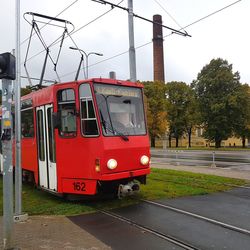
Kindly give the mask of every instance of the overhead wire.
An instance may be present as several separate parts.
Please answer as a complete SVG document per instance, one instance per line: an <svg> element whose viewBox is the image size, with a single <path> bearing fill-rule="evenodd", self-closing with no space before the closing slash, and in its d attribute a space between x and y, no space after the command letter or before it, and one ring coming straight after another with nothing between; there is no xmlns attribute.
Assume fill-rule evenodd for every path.
<svg viewBox="0 0 250 250"><path fill-rule="evenodd" d="M84 25L79 28L70 34L72 35L84 28L92 23L96 21L107 14L114 9L113 8L109 9L108 11L106 11L102 14L98 16ZM41 51L27 59L27 61L29 61L36 57L45 51L46 50L41 50ZM125 0L121 0L118 4L119 5ZM52 45L51 46L51 47L57 44L59 41L57 42ZM66 39L68 36L65 37L65 38Z"/></svg>
<svg viewBox="0 0 250 250"><path fill-rule="evenodd" d="M181 28L180 29L180 30L184 30L184 29L200 22L222 11L242 1L243 0L238 0L230 4L207 15ZM103 60L97 62L88 66L89 67L91 67L102 63L125 54L129 52L128 50L126 51L125 51L110 57ZM135 46L135 50L139 49L153 43L153 41L151 41L144 44L140 45L136 47ZM76 72L76 71L68 73L67 73L61 76L60 78L63 78L67 76ZM170 36L174 34L172 33L169 34L164 36L163 38L169 37Z"/></svg>
<svg viewBox="0 0 250 250"><path fill-rule="evenodd" d="M98 16L84 25L79 28L73 32L72 31L71 35L66 36L65 39L69 37L70 37L71 41L72 41L76 48L78 48L77 44L75 42L71 36L72 35L79 31L85 27L96 21L107 14L113 10L113 8L112 8L107 11L106 11L102 14ZM27 59L26 57L26 62L30 61L31 60L41 54L46 50L44 48L43 50L34 55ZM73 2L62 11L54 17L57 17L65 11L75 4L78 0L76 0ZM54 41L50 46L51 47L55 45L60 42L59 39L58 41ZM50 23L52 21L48 21L50 22L44 23L46 24L39 29L41 29ZM125 0L121 0L117 5L120 5ZM61 37L57 38L60 39ZM69 73L72 74L72 73L73 72ZM23 43L25 42L24 40ZM85 68L84 66L83 69ZM76 72L75 70L74 72ZM33 34L32 35L33 37Z"/></svg>
<svg viewBox="0 0 250 250"><path fill-rule="evenodd" d="M176 34L184 36L191 36L186 32L182 32L178 30L174 29L170 27L151 20L142 16L138 15L133 12L130 14L134 17L136 17L142 20L155 24L160 25L160 26L170 30ZM111 6L112 8L116 7L123 10L128 12L129 14L130 12L129 8L122 7L111 2L104 0L91 0L102 4L107 4Z"/></svg>
<svg viewBox="0 0 250 250"><path fill-rule="evenodd" d="M89 65L87 66L89 67L94 66L98 64L102 63L106 61L108 61L115 58L123 55L129 52L127 51L123 51L125 52L122 52L113 56L110 57L102 60L96 63ZM62 78L63 78L76 72L76 70L73 71L68 73L67 73L59 77ZM137 49L136 47L135 49Z"/></svg>
<svg viewBox="0 0 250 250"><path fill-rule="evenodd" d="M69 36L72 42L79 52L80 52L80 51L77 45L73 39L72 36L74 33L78 32L82 29L94 22L96 21L107 14L113 10L113 8L110 9L102 14L98 16L89 22L79 28L70 34ZM84 62L83 60L83 70L85 77L86 77L84 69L85 69ZM121 0L118 4L119 5L125 0ZM72 72L71 73L68 73L68 75L72 74ZM76 71L73 72L74 74Z"/></svg>
<svg viewBox="0 0 250 250"><path fill-rule="evenodd" d="M96 21L107 14L113 10L113 8L110 9L99 16L95 18L89 22L77 29L70 35L72 35L77 32L84 28L92 23ZM116 5L120 5L124 0L122 0Z"/></svg>
<svg viewBox="0 0 250 250"><path fill-rule="evenodd" d="M163 8L165 7L157 0L153 0L156 4L160 6L167 15L174 21L177 26L180 26L178 27L182 29L182 27L176 20L166 9L167 8Z"/></svg>
<svg viewBox="0 0 250 250"><path fill-rule="evenodd" d="M230 7L231 7L236 4L242 1L243 0L240 0L236 1L220 9L205 16L189 24L182 28L184 29L193 25L199 22L204 20L205 19L206 19L211 16L216 14Z"/></svg>
<svg viewBox="0 0 250 250"><path fill-rule="evenodd" d="M234 2L205 16L181 28L180 29L180 30L184 30L184 29L189 27L202 21L220 12L242 1L243 0L238 0ZM72 33L73 34L74 34L95 21L107 14L114 9L112 7L111 9L105 12L96 18L84 25L79 28ZM129 52L127 51L125 51L120 53L105 59L93 64L89 65L89 67L91 67L115 58L125 54ZM136 47L135 49L139 49L148 45L152 43L152 41L146 43ZM29 58L28 60L30 60L44 52L44 50L43 50ZM63 78L67 76L76 72L77 71L75 71L64 74L59 78ZM170 36L174 34L172 33L171 33L163 37L165 38ZM125 0L123 0L119 2L118 5L122 3ZM72 5L79 0L75 0L71 5Z"/></svg>
<svg viewBox="0 0 250 250"><path fill-rule="evenodd" d="M55 18L59 16L71 7L77 2L80 0L76 0L74 1L69 5L66 7L60 12L55 16ZM29 37L27 37L27 38L23 40L20 44L21 45L22 45L31 38ZM49 24L52 20L49 21L45 23L44 24L40 29L40 30L42 29Z"/></svg>
<svg viewBox="0 0 250 250"><path fill-rule="evenodd" d="M31 31L27 50L24 63L24 66L30 85L32 85L31 79L29 75L26 63L29 52L30 44L33 33L33 29L34 30L43 47L46 52L46 54L43 68L39 85L43 84L42 83L45 70L47 62L47 58L50 58L51 61L54 66L54 70L60 82L60 78L57 72L57 66L62 47L65 35L66 34L70 34L74 29L74 25L70 22L64 19L49 16L37 13L30 12L26 12L25 14L24 12L24 19L30 24L32 28ZM64 23L64 25L62 25L48 24L58 27L63 28L63 34L61 38L59 49L56 60L55 61L50 53L49 49L51 45L47 45L41 33L39 28L38 23L45 23L42 21L36 20L37 16L38 18L47 19L57 22ZM69 33L68 29L68 26L71 26L71 30ZM31 15L32 21L30 21L28 17L30 17ZM58 39L54 40L57 41Z"/></svg>

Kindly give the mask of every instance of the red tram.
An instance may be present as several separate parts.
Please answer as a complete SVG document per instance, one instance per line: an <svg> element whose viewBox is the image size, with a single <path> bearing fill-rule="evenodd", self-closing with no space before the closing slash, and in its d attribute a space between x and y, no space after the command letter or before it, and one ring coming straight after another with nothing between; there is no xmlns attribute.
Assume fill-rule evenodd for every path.
<svg viewBox="0 0 250 250"><path fill-rule="evenodd" d="M60 195L93 195L116 190L121 195L139 190L139 183L146 184L146 175L150 173L149 159L150 161L149 141L146 126L143 97L143 84L110 79L95 78L89 80L55 84L31 93L23 97L21 101L22 157L22 165L24 177L34 178L36 185L45 190Z"/></svg>

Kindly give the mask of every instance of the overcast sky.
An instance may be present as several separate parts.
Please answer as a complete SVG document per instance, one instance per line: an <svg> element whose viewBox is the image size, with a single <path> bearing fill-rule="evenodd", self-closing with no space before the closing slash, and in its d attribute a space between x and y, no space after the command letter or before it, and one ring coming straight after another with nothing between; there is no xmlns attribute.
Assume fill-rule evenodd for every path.
<svg viewBox="0 0 250 250"><path fill-rule="evenodd" d="M250 34L249 30L250 16L250 0L242 0L232 6L185 29L193 37L185 37L177 35L168 36L171 32L165 28L163 32L165 37L164 41L165 81L182 81L189 83L196 78L202 67L209 63L211 59L221 57L233 65L233 71L240 71L241 83L250 83L250 69L249 65L250 55ZM111 60L107 59L124 52L128 51L128 25L127 12L119 9L115 8L101 18L78 31L72 37L79 47L87 53L92 52L104 53L103 58L93 55L89 56L89 77L108 77L109 71L115 71L118 79L129 79L129 71L128 52ZM163 24L176 29L186 26L236 1L237 0L134 0L134 13L151 19L154 14L162 14ZM45 0L41 1L35 0L21 0L21 41L25 40L29 35L31 27L23 18L24 12L35 12L52 16L56 16L68 6L75 3L58 17L68 20L74 24L76 30L83 26L110 9L110 6L97 3L90 0ZM152 37L152 25L135 17L134 21L135 33L135 46L139 47L149 42L149 44L136 50L137 74L137 79L143 81L153 80ZM15 46L15 0L0 0L0 53L11 51ZM66 38L58 65L58 72L63 82L73 80L80 60L79 52L68 49L69 46L74 46L70 38ZM39 77L45 55L44 52L26 63L32 77ZM58 37L62 29L46 26L41 31L47 44ZM31 44L29 58L42 50L42 46L35 36ZM53 71L53 66L48 64L45 78L54 80L56 77ZM23 63L28 43L24 42L21 47L21 61ZM54 57L59 46L52 46L51 51ZM123 0L121 6L127 7L127 0ZM122 0L109 0L116 4ZM27 81L22 79L22 85L26 85ZM21 75L25 75L23 68ZM82 71L79 78L83 78Z"/></svg>

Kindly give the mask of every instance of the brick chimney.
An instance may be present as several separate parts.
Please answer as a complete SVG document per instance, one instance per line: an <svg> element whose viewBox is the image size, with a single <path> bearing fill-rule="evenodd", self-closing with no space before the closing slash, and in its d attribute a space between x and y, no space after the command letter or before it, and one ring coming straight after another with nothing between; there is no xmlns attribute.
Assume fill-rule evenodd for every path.
<svg viewBox="0 0 250 250"><path fill-rule="evenodd" d="M163 47L163 43L162 26L157 24L153 24L153 51L154 71L154 81L161 81L165 82L164 69L164 60ZM157 23L162 24L162 19L161 15L154 15L153 17L153 21Z"/></svg>

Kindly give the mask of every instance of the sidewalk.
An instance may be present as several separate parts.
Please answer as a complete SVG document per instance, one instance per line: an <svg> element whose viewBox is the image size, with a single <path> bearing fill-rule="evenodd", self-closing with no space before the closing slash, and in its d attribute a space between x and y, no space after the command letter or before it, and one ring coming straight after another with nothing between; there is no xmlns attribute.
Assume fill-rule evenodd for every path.
<svg viewBox="0 0 250 250"><path fill-rule="evenodd" d="M150 166L156 168L169 169L178 170L192 172L197 173L214 175L232 178L236 178L240 179L249 180L250 182L250 172L249 170L245 170L234 168L223 168L200 166L190 166L180 165L176 165L165 163L156 163L152 162Z"/></svg>
<svg viewBox="0 0 250 250"><path fill-rule="evenodd" d="M26 222L16 223L15 222L14 227L13 246L17 249L28 250L49 249L58 250L62 249L81 250L106 250L111 248L107 246L93 236L76 225L70 221L67 217L61 216L31 216ZM0 220L1 225L0 232L0 237L1 241L0 245L0 249L3 249L2 234L2 216Z"/></svg>

